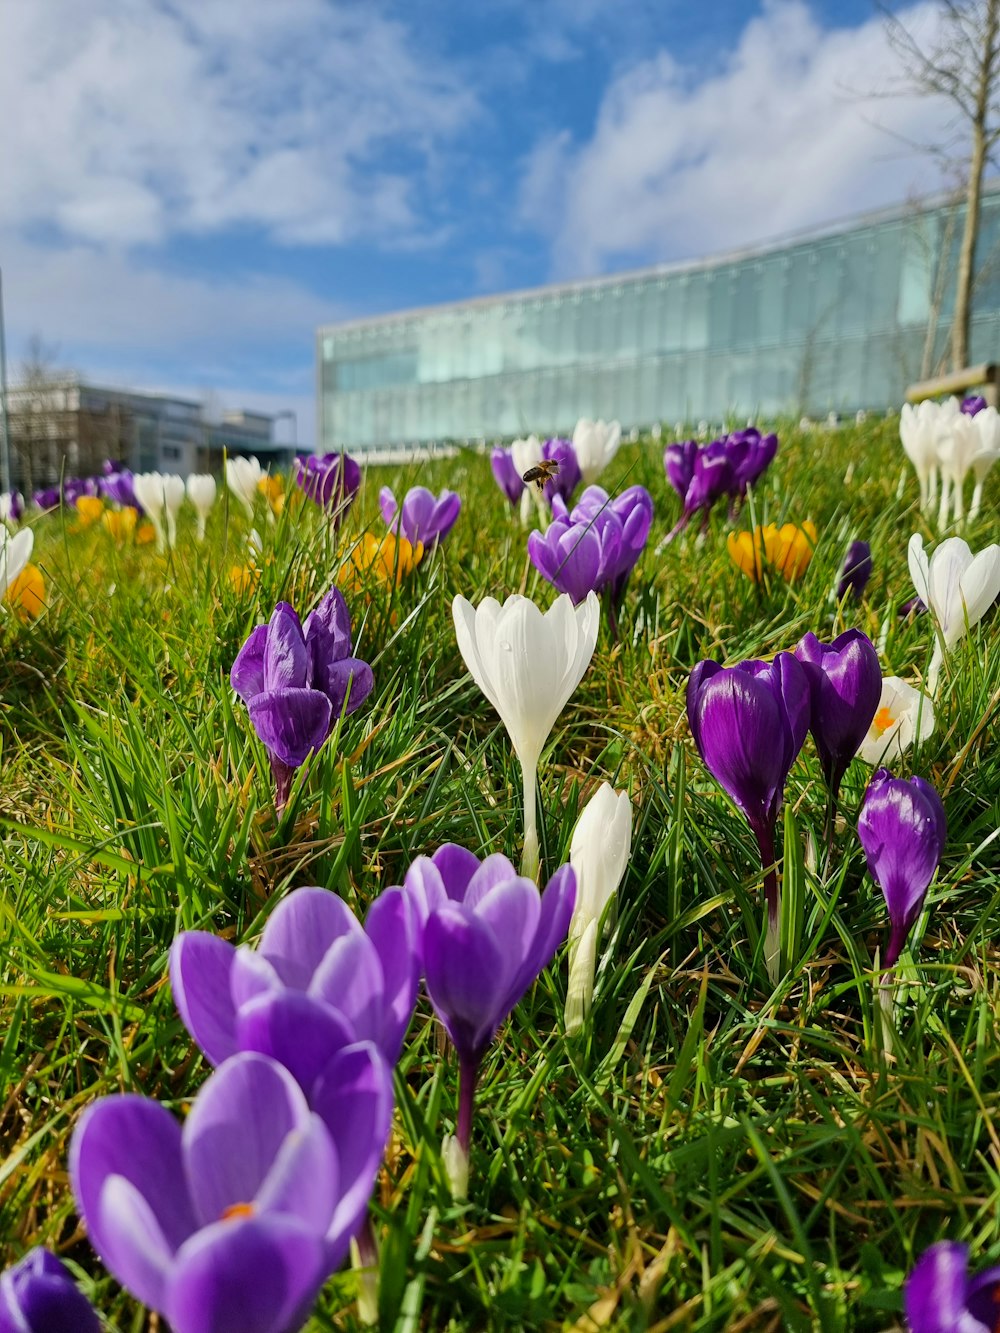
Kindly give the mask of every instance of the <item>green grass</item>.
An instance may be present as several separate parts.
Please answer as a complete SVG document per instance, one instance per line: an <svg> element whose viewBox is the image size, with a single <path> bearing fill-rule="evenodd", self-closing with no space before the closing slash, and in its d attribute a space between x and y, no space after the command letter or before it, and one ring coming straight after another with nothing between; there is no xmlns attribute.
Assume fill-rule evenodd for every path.
<svg viewBox="0 0 1000 1333"><path fill-rule="evenodd" d="M1000 779L1000 634L994 613L960 645L942 677L935 733L907 763L943 791L949 827L946 853L908 964L893 1057L882 1050L874 998L873 950L884 939L885 905L868 878L853 826L869 770L858 761L848 773L832 871L819 881L800 852L785 856L786 886L798 885L801 941L796 962L772 990L760 948L761 879L749 830L704 770L687 731L683 695L689 668L705 655L730 662L791 647L808 628L826 638L853 623L884 643L883 670L915 679L933 647L929 620L899 621L895 608L910 595L905 542L921 525L912 473L896 498L903 458L892 420L831 433L782 431L780 454L754 500L759 521L813 518L820 543L802 581L754 588L729 560L721 511L701 546L693 532L653 554L679 509L652 443L624 447L601 481L612 490L641 481L658 507L651 542L630 584L617 645L602 632L592 665L556 726L540 770L543 864L549 873L566 857L576 811L602 779L631 791L634 847L614 926L601 950L593 1016L579 1039L564 1039L565 957L560 956L502 1030L485 1064L475 1126L469 1204L451 1203L437 1153L456 1111L456 1067L422 998L398 1071L396 1127L374 1200L380 1240L383 1329L887 1329L900 1323L902 1276L925 1245L945 1237L969 1242L976 1266L1000 1260L1000 993L995 926L1000 901ZM102 1270L82 1234L65 1174L68 1133L94 1096L135 1089L183 1109L208 1073L172 1008L166 954L178 929L209 928L252 942L274 904L297 884L330 885L360 911L418 855L448 841L520 857L520 775L501 724L466 672L454 644L450 600L525 591L546 606L555 595L527 563L525 537L493 483L487 458L465 453L453 460L370 472L344 532L379 531L378 486L449 485L463 496L463 513L448 543L393 592L352 599L358 653L374 664L375 693L312 763L281 820L275 819L266 757L228 683L228 669L248 630L284 596L305 612L334 580L338 553L311 505L264 525L265 560L257 589L234 593L227 570L244 559L246 520L218 505L203 549L190 544L193 519L169 562L148 547L118 551L103 530L72 534L56 516L37 520L35 557L48 578L51 607L37 622L0 624L0 1146L0 1240L8 1264L37 1242L59 1250L116 1329L141 1330L148 1319ZM820 832L824 790L809 740L787 786L786 839ZM871 540L876 569L863 603L835 623L829 592L851 537ZM356 1328L354 1280L348 1271L330 1282L310 1329ZM967 536L975 550L997 537L995 477L981 519Z"/></svg>

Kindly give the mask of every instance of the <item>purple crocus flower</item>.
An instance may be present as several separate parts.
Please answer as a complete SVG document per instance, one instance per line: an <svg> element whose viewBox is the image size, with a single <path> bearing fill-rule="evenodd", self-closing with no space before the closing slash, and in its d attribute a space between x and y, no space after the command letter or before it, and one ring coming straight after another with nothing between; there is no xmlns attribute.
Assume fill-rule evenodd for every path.
<svg viewBox="0 0 1000 1333"><path fill-rule="evenodd" d="M839 605L849 593L855 600L860 600L871 575L873 569L870 544L861 540L854 540L849 547L841 571L836 593L836 600Z"/></svg>
<svg viewBox="0 0 1000 1333"><path fill-rule="evenodd" d="M793 651L804 668L810 689L810 726L830 796L829 815L833 819L840 785L847 768L863 741L878 709L881 696L882 675L877 652L870 639L859 630L851 629L841 634L830 644L822 644L813 633L807 633ZM831 822L828 831L832 837Z"/></svg>
<svg viewBox="0 0 1000 1333"><path fill-rule="evenodd" d="M539 572L561 592L567 592L577 605L592 591L608 590L612 629L616 634L615 613L623 598L628 579L647 542L653 518L653 502L648 492L642 486L633 486L612 500L601 487L593 485L586 489L571 513L567 513L563 503L557 496L553 502L554 519L544 534L537 530L528 535L528 555Z"/></svg>
<svg viewBox="0 0 1000 1333"><path fill-rule="evenodd" d="M558 465L558 471L543 487L543 494L551 507L555 496L559 496L567 505L572 494L583 478L574 447L571 440L557 437L545 440L542 446L543 459L556 461Z"/></svg>
<svg viewBox="0 0 1000 1333"><path fill-rule="evenodd" d="M352 503L361 483L361 469L355 460L345 453L329 452L320 456L296 457L296 464L298 485L309 498L326 511L335 523L339 523Z"/></svg>
<svg viewBox="0 0 1000 1333"><path fill-rule="evenodd" d="M988 406L986 398L981 395L970 395L963 399L960 409L961 413L973 417Z"/></svg>
<svg viewBox="0 0 1000 1333"><path fill-rule="evenodd" d="M697 449L694 455L690 480L683 498L683 510L680 518L666 538L667 543L687 526L694 515L701 512L703 516L703 528L707 526L711 510L719 497L733 490L733 470L727 454L726 440L717 440Z"/></svg>
<svg viewBox="0 0 1000 1333"><path fill-rule="evenodd" d="M528 535L528 554L537 571L560 592L568 593L576 606L584 601L589 593L601 586L605 555L602 537L611 534L599 532L590 522L576 523L567 517L555 519L544 533L536 529Z"/></svg>
<svg viewBox="0 0 1000 1333"><path fill-rule="evenodd" d="M911 1333L995 1333L1000 1309L1000 1265L972 1275L968 1273L968 1245L945 1241L932 1245L923 1253L906 1280L904 1289L907 1323Z"/></svg>
<svg viewBox="0 0 1000 1333"><path fill-rule="evenodd" d="M77 1287L63 1264L49 1250L39 1247L32 1250L18 1263L0 1274L0 1333L65 1333L69 1329L75 1333L100 1333L101 1326L94 1310Z"/></svg>
<svg viewBox="0 0 1000 1333"><path fill-rule="evenodd" d="M409 490L403 500L401 510L391 489L383 486L379 494L379 503L383 518L388 527L405 538L414 546L419 542L426 548L445 539L454 525L461 509L461 498L454 492L444 489L437 498L427 487L417 486Z"/></svg>
<svg viewBox="0 0 1000 1333"><path fill-rule="evenodd" d="M890 934L883 962L890 967L898 960L909 932L921 911L927 890L939 865L946 835L946 819L940 796L930 784L916 776L908 780L896 779L883 767L875 773L865 795L858 821L858 834L865 852L869 873L884 894L890 919Z"/></svg>
<svg viewBox="0 0 1000 1333"><path fill-rule="evenodd" d="M41 510L46 511L59 507L61 500L61 492L58 486L39 489L33 493L33 502Z"/></svg>
<svg viewBox="0 0 1000 1333"><path fill-rule="evenodd" d="M302 765L310 752L320 747L341 714L350 714L363 704L373 689L373 676L369 664L351 655L351 628L349 612L340 590L332 589L303 624L289 603L279 602L268 624L254 628L235 660L230 676L233 689L248 706L251 722L270 755L276 786L276 806L283 808L290 789L293 770Z"/></svg>
<svg viewBox="0 0 1000 1333"><path fill-rule="evenodd" d="M505 495L512 506L517 506L525 484L513 461L511 450L496 445L491 452L491 467L495 481Z"/></svg>
<svg viewBox="0 0 1000 1333"><path fill-rule="evenodd" d="M773 433L763 435L755 428L751 428L746 431L735 433L745 438L746 448L740 450L741 455L734 469L734 481L736 493L741 496L745 496L747 488L758 481L775 457L778 446L778 436Z"/></svg>
<svg viewBox="0 0 1000 1333"><path fill-rule="evenodd" d="M421 925L424 976L431 1002L458 1053L460 1072L459 1111L456 1138L445 1146L455 1197L465 1197L475 1086L481 1061L499 1027L548 964L567 935L576 896L576 874L568 863L557 870L542 894L532 880L518 875L510 860L497 853L480 862L473 853L449 843L429 857L419 857L408 870L403 889L413 900Z"/></svg>
<svg viewBox="0 0 1000 1333"><path fill-rule="evenodd" d="M304 1324L322 1284L341 1262L363 1217L391 1124L391 1070L373 1046L361 1044L338 1053L325 1072L311 1109L295 1079L277 1062L257 1053L237 1054L223 1064L201 1088L183 1125L156 1101L135 1095L106 1096L87 1108L75 1129L70 1150L70 1178L91 1242L109 1270L144 1304L164 1315L175 1333L238 1329L243 1333L292 1333Z"/></svg>
<svg viewBox="0 0 1000 1333"><path fill-rule="evenodd" d="M99 493L99 485L97 477L89 477L85 478L66 478L63 483L63 501L69 507L75 506L77 499L87 496L96 497Z"/></svg>
<svg viewBox="0 0 1000 1333"><path fill-rule="evenodd" d="M100 488L104 495L122 507L130 507L142 512L142 507L136 498L133 482L133 472L127 469L121 468L117 470L106 471L99 481Z"/></svg>
<svg viewBox="0 0 1000 1333"><path fill-rule="evenodd" d="M693 478L695 461L700 447L696 439L668 444L664 452L663 459L667 479L683 503Z"/></svg>
<svg viewBox="0 0 1000 1333"><path fill-rule="evenodd" d="M746 817L758 844L765 873L768 931L772 942L777 939L779 891L773 864L775 825L789 771L803 744L810 720L810 689L804 668L794 655L782 651L769 663L750 659L728 669L711 660L698 662L690 676L687 689L687 712L692 736L708 769Z"/></svg>
<svg viewBox="0 0 1000 1333"><path fill-rule="evenodd" d="M289 1069L309 1096L331 1055L358 1040L374 1042L390 1066L396 1064L413 1011L419 982L419 929L411 901L399 887L385 891L372 902L364 928L338 894L318 886L295 889L278 905L267 922L258 948L236 947L212 933L193 931L180 933L170 951L170 976L175 1002L185 1026L210 1063L219 1064L239 1051L254 1050L271 1056Z"/></svg>

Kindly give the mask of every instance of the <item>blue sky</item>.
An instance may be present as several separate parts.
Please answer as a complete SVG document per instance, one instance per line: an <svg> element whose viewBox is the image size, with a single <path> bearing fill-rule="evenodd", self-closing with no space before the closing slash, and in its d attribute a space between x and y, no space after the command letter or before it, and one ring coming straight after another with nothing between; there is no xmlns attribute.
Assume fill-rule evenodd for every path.
<svg viewBox="0 0 1000 1333"><path fill-rule="evenodd" d="M12 373L33 334L58 350L58 363L95 379L273 410L293 408L303 442L312 444L315 328L323 322L736 248L937 188L930 163L884 131L916 140L933 138L945 121L942 107L910 97L871 98L892 85L895 66L871 0L579 0L380 3L370 0L14 0L0 6L0 125L0 249ZM926 0L901 10L917 31L931 32L937 6Z"/></svg>

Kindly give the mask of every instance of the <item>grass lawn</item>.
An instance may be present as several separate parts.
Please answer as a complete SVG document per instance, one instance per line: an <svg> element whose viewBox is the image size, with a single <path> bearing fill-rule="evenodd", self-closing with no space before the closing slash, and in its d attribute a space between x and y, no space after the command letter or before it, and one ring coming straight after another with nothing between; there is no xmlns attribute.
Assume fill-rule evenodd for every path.
<svg viewBox="0 0 1000 1333"><path fill-rule="evenodd" d="M903 1276L925 1246L943 1237L969 1243L976 1268L1000 1260L1000 986L996 925L1000 900L1000 766L1000 618L991 612L945 662L932 736L895 773L927 777L943 796L949 829L942 867L904 957L893 1052L883 1050L873 954L885 941L885 901L868 876L854 825L871 769L857 760L847 772L833 858L825 875L810 871L809 846L821 837L825 791L811 738L790 773L780 844L787 900L797 900L801 945L777 988L769 983L763 953L760 861L748 826L704 768L687 728L684 685L698 659L734 662L791 648L810 629L826 640L854 625L878 643L883 670L918 683L934 648L931 618L897 616L912 592L905 546L913 531L937 542L917 512L917 485L890 419L833 431L780 429L780 453L752 499L757 522L812 519L820 538L802 579L754 586L729 559L723 505L701 543L693 529L654 554L680 510L652 441L624 446L599 481L611 492L641 482L657 505L652 536L628 587L616 644L603 624L592 664L554 729L539 770L543 879L565 860L578 809L602 780L631 793L633 848L613 923L600 946L593 1014L580 1037L564 1036L565 950L504 1025L482 1068L468 1204L452 1204L438 1150L456 1117L456 1062L423 995L397 1071L395 1127L375 1195L383 1329L888 1329L901 1324ZM450 461L371 470L338 538L310 502L267 524L261 500L259 579L234 589L229 569L246 564L247 518L219 500L200 548L186 511L174 556L115 542L100 526L78 533L58 514L37 518L35 558L47 578L49 609L35 622L0 622L0 1253L7 1264L40 1242L59 1252L114 1329L160 1328L107 1276L85 1239L65 1173L68 1138L81 1109L101 1094L141 1091L182 1112L210 1071L177 1018L166 973L167 950L179 929L211 929L236 942L254 941L275 904L295 885L334 887L359 913L417 857L447 842L520 860L521 774L500 721L467 672L456 647L450 601L524 592L546 607L556 595L526 560L526 534L493 482L487 457L465 452ZM301 774L282 817L275 816L267 757L229 683L229 668L246 635L284 597L305 614L335 580L343 540L383 528L377 489L421 484L458 490L464 507L451 537L390 593L376 581L349 597L357 654L372 663L376 688ZM850 539L870 540L875 569L863 600L838 614L830 594ZM309 1329L357 1328L356 1281L349 1268L329 1283ZM990 477L982 516L965 534L974 551L999 538L997 476Z"/></svg>

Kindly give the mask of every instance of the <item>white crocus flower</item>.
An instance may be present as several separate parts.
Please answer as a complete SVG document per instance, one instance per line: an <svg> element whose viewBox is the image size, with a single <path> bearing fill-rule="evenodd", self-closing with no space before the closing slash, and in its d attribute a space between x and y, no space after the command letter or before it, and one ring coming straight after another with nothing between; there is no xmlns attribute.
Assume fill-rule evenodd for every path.
<svg viewBox="0 0 1000 1333"><path fill-rule="evenodd" d="M207 518L215 502L217 494L216 479L210 474L190 474L187 479L186 488L188 497L197 512L197 524L196 537L199 543L204 540Z"/></svg>
<svg viewBox="0 0 1000 1333"><path fill-rule="evenodd" d="M975 485L968 517L972 521L978 517L981 507L983 487L986 476L1000 456L1000 412L994 407L988 406L971 418L979 431L979 448L972 461L972 465L975 477Z"/></svg>
<svg viewBox="0 0 1000 1333"><path fill-rule="evenodd" d="M939 447L939 455L943 480L938 522L941 529L948 525L951 508L955 522L961 523L965 517L964 504L964 487L965 479L981 446L980 432L974 417L959 413L949 420L947 428L942 435Z"/></svg>
<svg viewBox="0 0 1000 1333"><path fill-rule="evenodd" d="M157 541L157 550L162 553L167 547L173 548L176 542L176 516L184 497L185 491L183 478L175 475L151 472L135 474L133 478L133 489L137 500L147 514L155 530Z"/></svg>
<svg viewBox="0 0 1000 1333"><path fill-rule="evenodd" d="M621 442L621 428L617 420L607 423L602 420L594 421L579 419L574 430L572 442L581 471L584 487L591 485L615 455Z"/></svg>
<svg viewBox="0 0 1000 1333"><path fill-rule="evenodd" d="M577 822L571 841L570 860L576 875L576 900L569 931L569 976L565 1015L566 1033L571 1036L579 1031L591 1009L596 965L598 929L603 916L624 875L631 848L632 809L627 793L616 793L609 783L604 783L586 805Z"/></svg>
<svg viewBox="0 0 1000 1333"><path fill-rule="evenodd" d="M519 475L523 478L524 473L539 463L543 458L542 445L537 436L531 435L525 438L513 440L510 451L513 463ZM547 513L543 501L543 494L534 483L527 483L521 495L520 506L520 517L523 526L527 526L531 520L531 509L533 498L540 516L544 519Z"/></svg>
<svg viewBox="0 0 1000 1333"><path fill-rule="evenodd" d="M253 518L255 504L263 471L257 458L227 457L225 465L225 476L227 485L235 498L245 509L249 518Z"/></svg>
<svg viewBox="0 0 1000 1333"><path fill-rule="evenodd" d="M34 536L32 528L24 528L12 536L5 528L0 527L0 602L5 597L9 587L20 575L28 563L32 552Z"/></svg>
<svg viewBox="0 0 1000 1333"><path fill-rule="evenodd" d="M920 507L923 512L929 512L935 501L937 486L938 440L941 411L939 405L930 399L915 406L906 402L901 409L899 428L901 443L917 474L920 493Z"/></svg>
<svg viewBox="0 0 1000 1333"><path fill-rule="evenodd" d="M864 762L876 767L894 765L915 742L922 742L932 734L935 724L933 705L930 698L898 677L891 676L883 678L879 704L871 725L857 753Z"/></svg>
<svg viewBox="0 0 1000 1333"><path fill-rule="evenodd" d="M928 688L934 693L945 653L951 650L967 631L976 625L1000 593L1000 544L991 544L974 556L965 540L955 537L940 542L929 559L924 549L922 535L913 534L908 549L909 570L916 592L934 616L938 630L938 639L928 673Z"/></svg>
<svg viewBox="0 0 1000 1333"><path fill-rule="evenodd" d="M488 596L476 607L459 595L453 601L453 614L459 651L474 680L501 717L522 769L525 813L522 873L533 878L537 874L539 857L536 815L536 785L538 760L553 725L589 665L596 643L600 617L600 601L593 592L576 608L567 594L562 594L545 614L528 598L514 594L502 604Z"/></svg>

